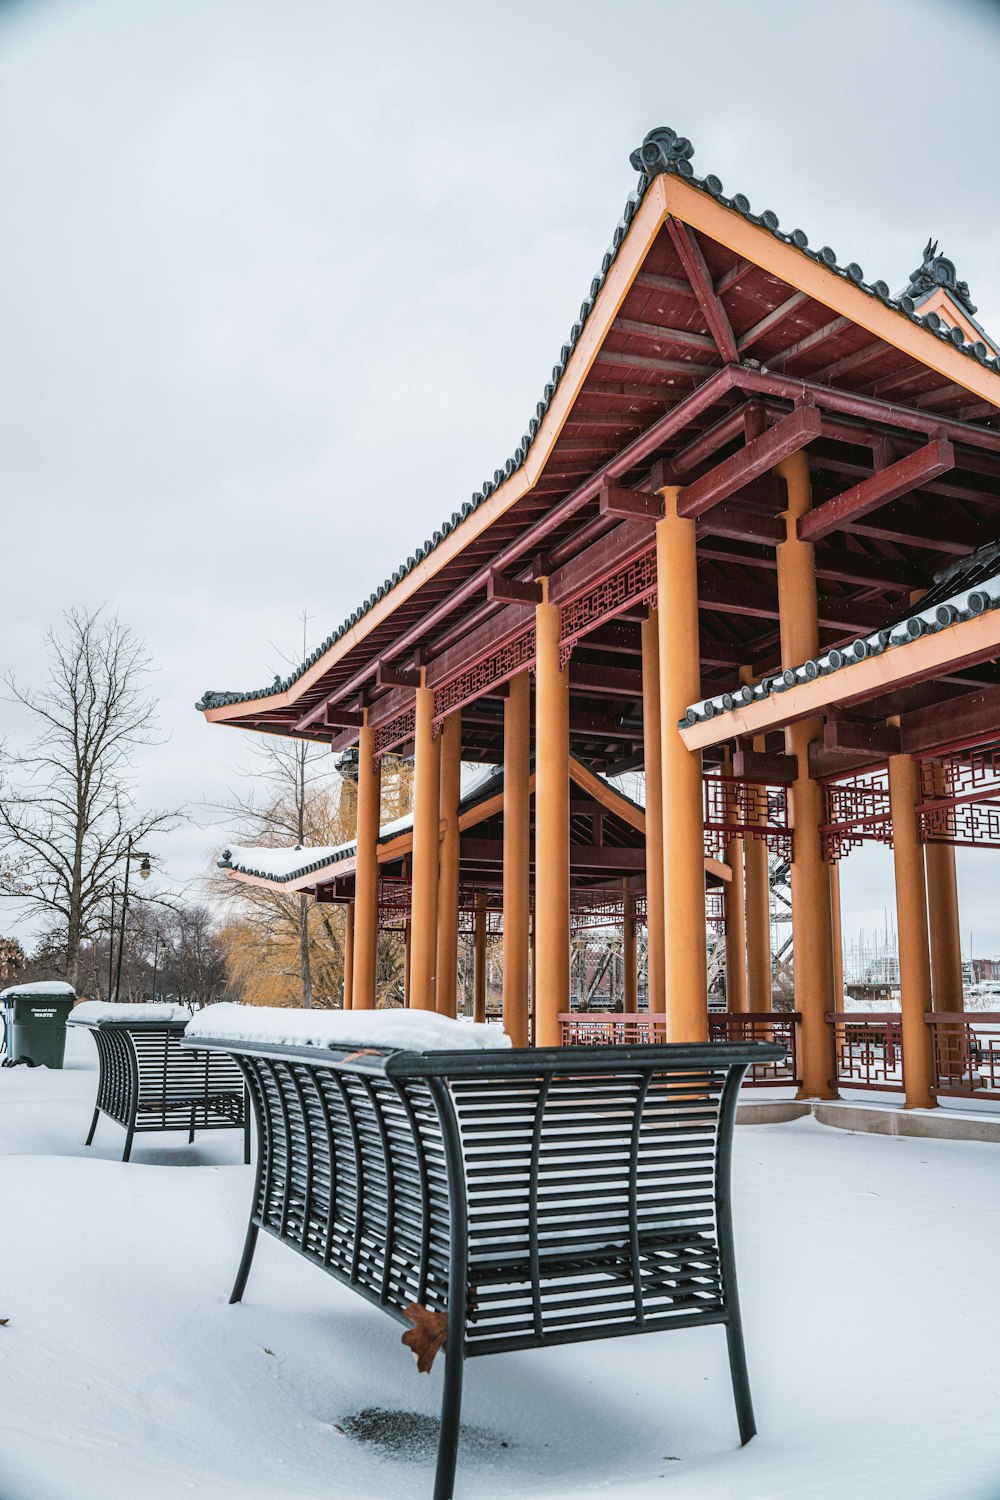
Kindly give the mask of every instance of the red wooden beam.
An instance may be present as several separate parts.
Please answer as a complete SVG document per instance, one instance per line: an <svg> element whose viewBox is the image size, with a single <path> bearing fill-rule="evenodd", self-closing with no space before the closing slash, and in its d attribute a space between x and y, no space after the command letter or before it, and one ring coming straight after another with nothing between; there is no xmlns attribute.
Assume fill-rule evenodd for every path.
<svg viewBox="0 0 1000 1500"><path fill-rule="evenodd" d="M699 305L715 344L724 361L728 364L736 363L738 357L737 344L729 318L717 293L708 267L693 232L686 224L672 217L667 217L666 224L672 241L682 263L686 275L698 300Z"/></svg>
<svg viewBox="0 0 1000 1500"><path fill-rule="evenodd" d="M815 383L812 379L781 375L772 371L752 370L739 366L728 367L733 382L743 390L776 396L793 401L813 400L818 407L867 422L927 434L933 433L973 447L1000 454L1000 432L934 414L924 413L870 396L862 395Z"/></svg>
<svg viewBox="0 0 1000 1500"><path fill-rule="evenodd" d="M836 335L853 326L849 318L838 316L805 336L779 354L771 357L768 363L783 368L792 360L812 351Z"/></svg>
<svg viewBox="0 0 1000 1500"><path fill-rule="evenodd" d="M804 541L814 541L826 536L832 531L849 527L851 521L918 488L923 483L953 468L955 463L955 449L947 439L936 439L876 473L834 498L825 502L798 520L798 535Z"/></svg>
<svg viewBox="0 0 1000 1500"><path fill-rule="evenodd" d="M756 342L781 324L795 311L810 299L807 293L796 292L746 331L738 340L739 351L741 355Z"/></svg>
<svg viewBox="0 0 1000 1500"><path fill-rule="evenodd" d="M599 499L599 514L623 518L637 518L655 522L663 518L663 501L658 495L645 492L629 490L607 481L602 486Z"/></svg>
<svg viewBox="0 0 1000 1500"><path fill-rule="evenodd" d="M904 753L919 755L950 746L968 745L977 741L984 743L1000 737L1000 684L910 712L901 717L901 742Z"/></svg>
<svg viewBox="0 0 1000 1500"><path fill-rule="evenodd" d="M661 343L670 343L715 353L717 346L711 337L692 330L675 328L619 317L614 324L612 331Z"/></svg>
<svg viewBox="0 0 1000 1500"><path fill-rule="evenodd" d="M375 681L378 688L415 688L421 686L421 677L419 671L401 669L381 661L377 664Z"/></svg>
<svg viewBox="0 0 1000 1500"><path fill-rule="evenodd" d="M633 282L633 286L644 290L669 292L674 295L682 296L693 300L695 296L694 290L687 281L681 279L655 273L645 272L639 272Z"/></svg>
<svg viewBox="0 0 1000 1500"><path fill-rule="evenodd" d="M711 471L684 488L678 500L678 513L685 518L696 518L727 497L775 467L781 460L802 449L822 433L822 420L816 406L802 405L759 437L747 443L742 450L724 460Z"/></svg>
<svg viewBox="0 0 1000 1500"><path fill-rule="evenodd" d="M678 360L659 356L649 356L626 352L617 352L603 349L595 356L594 365L611 365L621 368L639 369L657 373L686 375L695 378L703 378L717 372L713 367L697 364L693 361Z"/></svg>
<svg viewBox="0 0 1000 1500"><path fill-rule="evenodd" d="M833 717L824 724L823 745L827 751L856 753L861 752L885 758L901 752L900 730L893 726Z"/></svg>
<svg viewBox="0 0 1000 1500"><path fill-rule="evenodd" d="M508 579L492 571L487 584L487 600L508 603L521 603L534 605L542 602L542 585L536 581L522 581Z"/></svg>

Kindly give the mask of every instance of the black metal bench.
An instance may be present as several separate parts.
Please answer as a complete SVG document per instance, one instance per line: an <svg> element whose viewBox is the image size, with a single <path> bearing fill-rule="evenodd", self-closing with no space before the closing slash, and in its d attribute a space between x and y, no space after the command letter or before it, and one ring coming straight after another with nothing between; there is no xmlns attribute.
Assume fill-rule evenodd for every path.
<svg viewBox="0 0 1000 1500"><path fill-rule="evenodd" d="M434 1500L449 1500L453 1493L464 1360L473 1356L705 1324L725 1326L741 1442L755 1434L739 1314L730 1209L730 1158L737 1092L748 1065L777 1061L782 1049L769 1043L414 1053L363 1046L297 1047L200 1038L187 1044L232 1054L244 1072L257 1119L259 1147L254 1196L244 1250L230 1301L241 1301L261 1227L414 1330L404 1336L424 1370L442 1345L447 1353Z"/></svg>
<svg viewBox="0 0 1000 1500"><path fill-rule="evenodd" d="M250 1118L242 1070L233 1060L215 1051L181 1048L186 1021L91 1019L78 1018L71 1014L68 1024L88 1028L96 1044L100 1068L97 1099L85 1145L91 1146L100 1114L104 1114L127 1130L122 1161L128 1162L135 1134L187 1130L190 1144L199 1130L240 1129L244 1135L244 1161L250 1162Z"/></svg>

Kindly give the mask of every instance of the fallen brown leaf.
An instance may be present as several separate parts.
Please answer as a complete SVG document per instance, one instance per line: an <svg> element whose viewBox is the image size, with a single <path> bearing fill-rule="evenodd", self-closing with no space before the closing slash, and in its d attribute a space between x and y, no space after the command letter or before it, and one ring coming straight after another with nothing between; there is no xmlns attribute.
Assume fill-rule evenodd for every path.
<svg viewBox="0 0 1000 1500"><path fill-rule="evenodd" d="M0 1318L0 1326L7 1326L9 1323L9 1318Z"/></svg>
<svg viewBox="0 0 1000 1500"><path fill-rule="evenodd" d="M435 1356L444 1344L447 1333L447 1313L431 1311L420 1304L412 1303L404 1309L404 1315L414 1324L414 1328L403 1335L401 1341L411 1349L417 1360L418 1372L430 1373Z"/></svg>
<svg viewBox="0 0 1000 1500"><path fill-rule="evenodd" d="M381 1055L378 1049L366 1048L354 1052L346 1056L343 1060L345 1062L351 1061L366 1056L377 1056Z"/></svg>

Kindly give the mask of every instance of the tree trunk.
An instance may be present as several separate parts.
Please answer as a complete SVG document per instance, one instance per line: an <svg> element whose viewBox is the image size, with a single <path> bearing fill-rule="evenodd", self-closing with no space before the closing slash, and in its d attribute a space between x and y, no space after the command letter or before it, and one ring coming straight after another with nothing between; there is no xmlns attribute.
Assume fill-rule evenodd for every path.
<svg viewBox="0 0 1000 1500"><path fill-rule="evenodd" d="M303 1008L311 1008L312 1002L312 984L310 963L308 918L309 912L309 898L307 894L300 893L300 946Z"/></svg>

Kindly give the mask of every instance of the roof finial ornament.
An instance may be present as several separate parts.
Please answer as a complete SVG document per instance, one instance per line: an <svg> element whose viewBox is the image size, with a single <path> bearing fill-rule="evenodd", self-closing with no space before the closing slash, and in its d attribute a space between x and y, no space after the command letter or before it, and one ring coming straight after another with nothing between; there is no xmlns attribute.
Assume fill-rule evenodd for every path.
<svg viewBox="0 0 1000 1500"><path fill-rule="evenodd" d="M977 308L972 302L968 282L958 280L955 265L951 260L939 254L939 241L929 238L923 252L922 264L911 274L909 284L903 293L918 301L941 287L948 291L966 310L971 315L976 314Z"/></svg>
<svg viewBox="0 0 1000 1500"><path fill-rule="evenodd" d="M661 173L675 171L685 176L693 175L688 159L694 154L694 147L688 139L680 136L669 127L657 127L646 135L641 146L631 153L630 162L634 169L643 175L647 183Z"/></svg>

